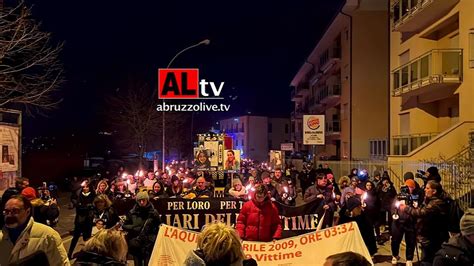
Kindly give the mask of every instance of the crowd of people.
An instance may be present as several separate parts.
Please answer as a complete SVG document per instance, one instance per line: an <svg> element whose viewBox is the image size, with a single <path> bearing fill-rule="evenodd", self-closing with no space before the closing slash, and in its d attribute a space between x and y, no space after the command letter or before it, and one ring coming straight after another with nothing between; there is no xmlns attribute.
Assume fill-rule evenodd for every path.
<svg viewBox="0 0 474 266"><path fill-rule="evenodd" d="M468 263L458 265L472 265L474 238L474 212L468 210L458 225L453 227L451 214L453 201L442 188L440 175L435 167L430 167L422 177L423 185L417 184L414 174L409 172L404 175L404 186L395 188L387 172L374 171L373 175L354 168L348 176L336 177L327 165L316 168L306 163L302 171L297 171L295 167L290 165L284 170L279 168L272 169L264 164L255 165L247 161L242 161L241 171L228 174L228 183L224 190L225 196L244 200L236 225L235 232L216 226L198 245L202 245L193 255L192 261L205 261L204 265L214 265L222 259L241 264L242 254L235 251L224 258L217 258L205 253L206 247L213 247L209 243L219 231L229 232L229 243L238 239L253 241L269 241L280 239L282 230L279 214L275 202L294 207L297 201L309 204L318 204L325 212L322 228L353 221L357 223L364 241L371 255L377 254L377 244L381 245L390 240L392 253L392 263L396 265L400 261L399 250L403 238L406 244L406 265L412 265L417 244L421 246L422 254L420 260L426 265L448 265L453 260ZM36 250L43 250L49 260L54 256L59 265L67 265L70 259L75 258L77 263L90 261L100 263L104 262L123 263L129 253L133 257L135 265L147 265L161 224L159 212L152 204L154 200L165 198L178 198L189 199L215 197L215 182L209 173L170 165L163 171L138 171L134 174L128 174L122 169L112 178L97 180L91 179L79 180L72 184L71 205L76 211L71 243L68 253L58 244L61 240L53 228L58 221L59 211L56 196L46 184L36 189L29 186L29 179L19 177L14 188L7 189L2 197L2 213L8 237L3 236L0 241L14 251L24 235L24 230L30 230L29 238L39 234L39 242L47 234L48 243ZM125 217L119 217L112 203L125 199L135 200L135 204ZM0 255L3 261L15 261L29 257L18 253L16 257ZM78 253L73 253L81 235L87 245ZM449 233L457 234L449 239Z"/></svg>

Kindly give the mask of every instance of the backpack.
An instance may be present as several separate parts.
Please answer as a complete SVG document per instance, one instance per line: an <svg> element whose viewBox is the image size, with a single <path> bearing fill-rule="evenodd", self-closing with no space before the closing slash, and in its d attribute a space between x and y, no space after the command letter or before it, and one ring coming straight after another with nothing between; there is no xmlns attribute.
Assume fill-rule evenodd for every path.
<svg viewBox="0 0 474 266"><path fill-rule="evenodd" d="M455 233L460 233L460 222L461 218L464 214L464 212L460 206L458 200L452 199L450 197L446 197L446 202L448 206L447 220L448 226L448 232Z"/></svg>

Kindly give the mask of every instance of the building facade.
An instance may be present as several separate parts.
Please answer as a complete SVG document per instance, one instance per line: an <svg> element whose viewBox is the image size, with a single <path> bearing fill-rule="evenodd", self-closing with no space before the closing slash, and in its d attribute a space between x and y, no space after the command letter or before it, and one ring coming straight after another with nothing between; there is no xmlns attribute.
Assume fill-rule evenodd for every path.
<svg viewBox="0 0 474 266"><path fill-rule="evenodd" d="M469 133L474 131L474 107L472 103L474 96L474 18L471 13L474 8L474 0L391 0L391 47L390 58L391 80L391 128L390 132L391 142L391 155L388 162L420 161L444 158L448 160L463 152L469 146Z"/></svg>
<svg viewBox="0 0 474 266"><path fill-rule="evenodd" d="M389 88L389 2L382 0L365 0L357 1L347 0L340 12L336 15L324 34L297 73L290 84L292 88L291 99L295 104L295 108L291 115L292 126L291 139L294 143L297 151L307 151L314 154L317 159L355 160L378 159L385 159L388 153L389 119ZM325 115L325 145L315 147L303 145L302 118L304 114L320 114Z"/></svg>
<svg viewBox="0 0 474 266"><path fill-rule="evenodd" d="M280 144L282 143L289 142L290 136L290 122L288 118L273 118L262 116L255 116L245 115L247 116L233 117L228 119L220 120L220 130L231 136L233 140L233 148L236 149L241 150L242 157L260 161L269 161L269 150L280 150Z"/></svg>

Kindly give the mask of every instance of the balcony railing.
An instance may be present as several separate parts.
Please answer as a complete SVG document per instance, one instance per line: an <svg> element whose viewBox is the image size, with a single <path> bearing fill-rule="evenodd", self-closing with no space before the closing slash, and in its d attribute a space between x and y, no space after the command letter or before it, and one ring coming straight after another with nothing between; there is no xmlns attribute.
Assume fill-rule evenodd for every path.
<svg viewBox="0 0 474 266"><path fill-rule="evenodd" d="M462 63L463 53L462 49L435 49L417 58L398 68L392 72L393 82L393 88L392 95L396 96L427 86L435 84L435 87L441 87L438 85L446 85L451 86L462 82Z"/></svg>
<svg viewBox="0 0 474 266"><path fill-rule="evenodd" d="M341 94L341 85L339 84L334 84L332 85L327 85L323 87L320 91L319 96L321 103L325 103L332 99L336 97L339 98Z"/></svg>
<svg viewBox="0 0 474 266"><path fill-rule="evenodd" d="M449 12L460 0L399 0L394 2L391 7L393 30L403 32L419 32L438 19Z"/></svg>
<svg viewBox="0 0 474 266"><path fill-rule="evenodd" d="M405 155L409 154L409 153L422 145L440 133L434 132L430 132L432 133L427 133L407 135L403 135L393 136L393 155Z"/></svg>
<svg viewBox="0 0 474 266"><path fill-rule="evenodd" d="M339 120L336 120L332 121L327 121L325 127L326 125L325 132L326 130L326 135L339 134L341 130L340 123L340 121Z"/></svg>
<svg viewBox="0 0 474 266"><path fill-rule="evenodd" d="M297 96L304 96L305 94L309 94L309 83L307 82L303 82L305 83L301 84L296 87L296 91L295 92Z"/></svg>

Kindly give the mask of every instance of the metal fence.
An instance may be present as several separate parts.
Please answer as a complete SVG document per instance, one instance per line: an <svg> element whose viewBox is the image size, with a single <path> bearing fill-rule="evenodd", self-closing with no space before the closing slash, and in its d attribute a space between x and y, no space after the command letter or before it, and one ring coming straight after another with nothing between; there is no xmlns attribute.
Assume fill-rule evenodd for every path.
<svg viewBox="0 0 474 266"><path fill-rule="evenodd" d="M316 165L323 164L328 164L337 179L343 176L348 176L353 168L362 169L366 169L371 177L376 169L381 173L387 171L394 185L397 190L404 185L404 179L403 177L406 172L411 172L415 174L417 170L425 170L431 166L436 166L442 178L442 184L445 191L452 197L458 199L463 208L473 207L474 185L474 161L469 158L473 158L474 151L469 148L459 154L454 158L446 160L419 162L409 161L398 162L389 164L387 161L317 161ZM424 184L420 178L414 178L420 184Z"/></svg>

